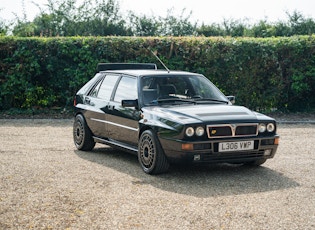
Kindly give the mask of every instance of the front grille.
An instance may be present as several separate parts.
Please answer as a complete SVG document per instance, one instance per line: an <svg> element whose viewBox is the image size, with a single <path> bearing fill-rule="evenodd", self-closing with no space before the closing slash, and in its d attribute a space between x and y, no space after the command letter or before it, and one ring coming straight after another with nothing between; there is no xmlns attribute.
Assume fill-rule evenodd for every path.
<svg viewBox="0 0 315 230"><path fill-rule="evenodd" d="M211 148L211 144L210 143L207 143L203 144L194 144L193 146L194 150L210 150Z"/></svg>
<svg viewBox="0 0 315 230"><path fill-rule="evenodd" d="M233 135L232 130L230 126L213 126L209 127L208 125L208 136L211 137L229 137Z"/></svg>
<svg viewBox="0 0 315 230"><path fill-rule="evenodd" d="M236 137L237 137L258 136L258 124L256 123L251 123L249 124L231 124L213 125L209 125L207 126L207 130L208 138L217 138Z"/></svg>
<svg viewBox="0 0 315 230"><path fill-rule="evenodd" d="M264 157L264 151L262 150L258 151L250 151L234 153L220 154L214 154L204 155L202 159L203 162L210 162L214 163L227 162L233 162L240 161L240 162L244 161L253 160Z"/></svg>

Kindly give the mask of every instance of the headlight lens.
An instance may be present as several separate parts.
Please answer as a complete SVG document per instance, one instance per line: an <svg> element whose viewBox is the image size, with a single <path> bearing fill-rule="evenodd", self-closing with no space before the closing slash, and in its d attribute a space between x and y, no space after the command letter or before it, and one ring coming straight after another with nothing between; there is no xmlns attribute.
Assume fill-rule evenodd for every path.
<svg viewBox="0 0 315 230"><path fill-rule="evenodd" d="M195 130L197 136L202 136L204 133L204 128L200 126L196 128L196 132Z"/></svg>
<svg viewBox="0 0 315 230"><path fill-rule="evenodd" d="M273 132L275 129L275 125L272 123L268 123L267 128L268 133L269 132Z"/></svg>
<svg viewBox="0 0 315 230"><path fill-rule="evenodd" d="M264 123L260 123L262 124L259 124L259 128L258 129L260 133L262 133L266 131L266 125Z"/></svg>
<svg viewBox="0 0 315 230"><path fill-rule="evenodd" d="M188 127L185 132L185 133L188 137L192 137L194 134L194 129L192 127Z"/></svg>

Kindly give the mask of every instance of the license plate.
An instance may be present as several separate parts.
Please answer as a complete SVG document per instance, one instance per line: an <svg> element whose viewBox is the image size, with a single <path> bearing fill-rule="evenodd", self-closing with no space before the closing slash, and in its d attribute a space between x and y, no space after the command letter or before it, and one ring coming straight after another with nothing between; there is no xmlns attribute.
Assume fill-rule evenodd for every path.
<svg viewBox="0 0 315 230"><path fill-rule="evenodd" d="M242 141L238 142L225 142L219 143L219 152L229 152L238 151L249 150L253 150L254 148L254 141Z"/></svg>

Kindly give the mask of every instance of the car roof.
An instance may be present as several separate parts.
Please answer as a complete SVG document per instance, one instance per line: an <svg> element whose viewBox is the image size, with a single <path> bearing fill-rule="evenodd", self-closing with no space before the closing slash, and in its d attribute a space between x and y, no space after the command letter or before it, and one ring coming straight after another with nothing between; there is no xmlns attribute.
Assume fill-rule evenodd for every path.
<svg viewBox="0 0 315 230"><path fill-rule="evenodd" d="M134 76L138 77L145 76L157 76L164 75L164 76L168 75L172 76L175 75L179 75L183 76L184 75L190 76L197 75L201 75L199 74L190 72L182 71L176 71L158 70L135 70L131 69L129 70L114 70L102 71L99 73L109 73L122 74Z"/></svg>

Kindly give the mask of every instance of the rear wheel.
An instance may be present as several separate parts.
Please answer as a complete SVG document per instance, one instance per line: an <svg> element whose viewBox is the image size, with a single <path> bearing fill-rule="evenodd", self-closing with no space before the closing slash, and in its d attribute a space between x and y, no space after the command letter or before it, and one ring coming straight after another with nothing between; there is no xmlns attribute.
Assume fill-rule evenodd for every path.
<svg viewBox="0 0 315 230"><path fill-rule="evenodd" d="M81 114L78 114L75 118L74 124L73 127L73 136L75 145L78 150L81 150L88 151L93 149L95 145L95 143L93 139L92 134L89 128L86 123L85 119L84 118Z"/></svg>
<svg viewBox="0 0 315 230"><path fill-rule="evenodd" d="M144 172L150 174L159 174L167 171L169 167L169 163L159 142L154 132L150 130L145 130L142 134L139 141L138 154L138 159L141 166Z"/></svg>

